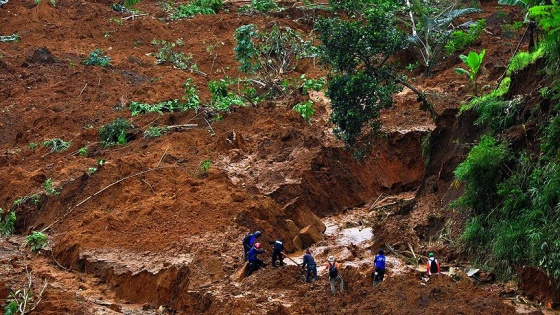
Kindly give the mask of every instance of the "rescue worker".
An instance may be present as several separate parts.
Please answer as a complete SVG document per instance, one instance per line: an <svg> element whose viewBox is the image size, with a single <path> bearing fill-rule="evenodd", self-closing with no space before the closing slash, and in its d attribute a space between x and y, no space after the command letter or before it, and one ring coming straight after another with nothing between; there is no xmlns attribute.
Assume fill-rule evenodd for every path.
<svg viewBox="0 0 560 315"><path fill-rule="evenodd" d="M261 247L261 243L255 243L253 247L248 251L248 266L246 274L246 277L250 276L252 273L262 267L265 267L266 265L263 261L258 258L258 255L263 253L265 252Z"/></svg>
<svg viewBox="0 0 560 315"><path fill-rule="evenodd" d="M439 261L435 258L433 253L431 251L428 256L429 256L428 261L426 265L427 270L426 273L429 276L434 275L438 275L440 272L440 265Z"/></svg>
<svg viewBox="0 0 560 315"><path fill-rule="evenodd" d="M383 249L379 249L378 253L375 257L374 259L375 267L373 280L373 284L375 287L378 283L383 281L386 267L386 258L384 255L384 251Z"/></svg>
<svg viewBox="0 0 560 315"><path fill-rule="evenodd" d="M331 255L331 256L328 257L328 262L326 266L327 271L328 270L330 286L331 286L331 292L334 296L336 291L335 286L335 281L338 281L340 285L340 292L344 292L344 282L340 274L340 265L335 261L335 257Z"/></svg>
<svg viewBox="0 0 560 315"><path fill-rule="evenodd" d="M314 260L309 249L307 249L304 256L303 255L302 269L306 270L306 282L310 282L311 283L315 281L317 281L317 269L315 260ZM311 275L313 277L310 279Z"/></svg>
<svg viewBox="0 0 560 315"><path fill-rule="evenodd" d="M256 239L262 235L262 231L255 231L257 232L247 234L244 238L242 242L243 246L243 251L245 259L246 261L248 258L248 253L251 249L255 243Z"/></svg>
<svg viewBox="0 0 560 315"><path fill-rule="evenodd" d="M278 240L269 242L273 246L272 257L272 267L276 268L276 260L279 260L279 265L282 266L284 265L283 258L284 258L282 253L284 248L283 242L283 238Z"/></svg>

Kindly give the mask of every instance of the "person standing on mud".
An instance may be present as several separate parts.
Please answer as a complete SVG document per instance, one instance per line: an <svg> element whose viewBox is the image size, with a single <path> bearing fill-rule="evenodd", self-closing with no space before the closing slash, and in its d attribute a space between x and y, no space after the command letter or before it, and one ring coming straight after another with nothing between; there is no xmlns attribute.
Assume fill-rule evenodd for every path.
<svg viewBox="0 0 560 315"><path fill-rule="evenodd" d="M428 276L434 275L438 275L440 272L440 265L439 261L435 258L433 253L431 252L430 251L428 261L426 265L427 269L427 272L426 272Z"/></svg>
<svg viewBox="0 0 560 315"><path fill-rule="evenodd" d="M378 283L383 281L386 267L386 258L384 255L384 251L383 249L379 249L378 253L375 257L374 259L375 267L373 280L373 284L375 287Z"/></svg>
<svg viewBox="0 0 560 315"><path fill-rule="evenodd" d="M245 256L245 262L248 258L248 253L251 249L257 238L261 236L263 232L259 231L255 231L257 232L247 234L244 238L242 242L243 248L244 258Z"/></svg>
<svg viewBox="0 0 560 315"><path fill-rule="evenodd" d="M255 243L253 247L248 251L248 266L246 274L246 277L248 277L255 271L262 267L265 267L266 265L263 261L258 258L258 255L264 253L265 251L261 249L261 244L259 243Z"/></svg>
<svg viewBox="0 0 560 315"><path fill-rule="evenodd" d="M310 282L311 283L315 281L317 281L317 269L315 260L314 260L309 249L307 249L304 256L303 255L302 269L304 269L304 271L307 266L306 273L306 282ZM310 276L312 276L311 280Z"/></svg>
<svg viewBox="0 0 560 315"><path fill-rule="evenodd" d="M274 268L276 267L276 261L279 260L279 265L282 266L284 265L283 258L284 258L282 253L284 248L283 241L283 239L273 241L269 242L273 247L272 255L272 259L271 263Z"/></svg>
<svg viewBox="0 0 560 315"><path fill-rule="evenodd" d="M334 256L333 257L332 255L328 257L328 262L326 267L328 271L329 276L329 280L331 288L331 292L334 296L336 292L335 284L335 281L339 282L340 286L340 292L344 292L344 282L340 274L340 265L336 262Z"/></svg>

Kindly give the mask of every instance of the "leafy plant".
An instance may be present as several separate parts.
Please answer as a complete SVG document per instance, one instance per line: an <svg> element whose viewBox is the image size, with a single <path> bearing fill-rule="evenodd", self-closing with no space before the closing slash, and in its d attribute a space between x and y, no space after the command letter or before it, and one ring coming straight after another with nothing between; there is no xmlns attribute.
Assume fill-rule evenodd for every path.
<svg viewBox="0 0 560 315"><path fill-rule="evenodd" d="M127 137L126 137L128 130L132 129L133 125L127 120L122 118L117 118L112 122L101 127L99 133L100 140L101 144L107 147L115 145L122 145L127 143Z"/></svg>
<svg viewBox="0 0 560 315"><path fill-rule="evenodd" d="M44 146L52 148L50 152L58 152L66 150L71 146L71 143L58 138L54 138L43 142Z"/></svg>
<svg viewBox="0 0 560 315"><path fill-rule="evenodd" d="M379 113L382 109L390 107L393 101L393 94L401 90L401 84L410 88L419 95L420 100L425 101L423 94L406 82L388 61L394 54L407 46L408 42L405 34L393 26L394 18L394 10L368 10L365 16L365 20L353 21L338 18L320 19L315 25L321 39L320 54L321 60L332 66L331 78L326 96L330 97L332 110L330 119L335 125L334 131L335 135L353 149L357 156L363 155L370 146L372 138L378 135L380 127Z"/></svg>
<svg viewBox="0 0 560 315"><path fill-rule="evenodd" d="M98 65L103 67L107 67L111 66L111 58L103 54L105 53L100 49L95 48L91 53L90 53L88 58L82 62L86 65Z"/></svg>
<svg viewBox="0 0 560 315"><path fill-rule="evenodd" d="M225 111L229 110L231 106L244 106L245 102L243 98L239 95L229 90L229 86L235 84L239 82L239 80L234 80L227 77L223 79L209 81L208 86L209 89L212 94L211 104L211 108L215 109L219 111Z"/></svg>
<svg viewBox="0 0 560 315"><path fill-rule="evenodd" d="M259 32L256 26L252 24L244 25L236 29L234 36L237 44L234 49L236 54L236 60L241 64L239 68L242 72L249 74L256 74L260 79L264 80L266 84L279 90L278 85L278 77L293 71L296 67L299 59L316 56L316 49L314 48L312 40L305 40L303 36L291 28L286 26L278 26L275 22L268 30Z"/></svg>
<svg viewBox="0 0 560 315"><path fill-rule="evenodd" d="M412 33L409 40L416 48L421 57L427 73L430 73L434 66L442 57L445 45L447 44L451 34L450 27L453 21L459 17L472 13L481 11L477 8L466 8L454 9L454 5L441 9L438 8L434 10L432 6L428 6L418 0L407 1L410 12L409 14Z"/></svg>
<svg viewBox="0 0 560 315"><path fill-rule="evenodd" d="M303 94L307 94L310 91L319 91L323 89L325 87L326 83L326 79L323 77L316 79L311 78L307 79L303 73L300 77L300 80L302 80L302 82L300 86Z"/></svg>
<svg viewBox="0 0 560 315"><path fill-rule="evenodd" d="M468 71L462 68L455 68L455 72L458 74L465 74L471 81L473 83L474 95L478 95L477 82L477 75L480 68L482 64L485 53L485 49L482 49L481 53L477 53L473 51L469 52L468 56L460 55L460 59L469 67Z"/></svg>
<svg viewBox="0 0 560 315"><path fill-rule="evenodd" d="M57 195L59 192L53 186L53 182L51 178L48 179L47 178L43 184L43 187L45 191L47 196L50 195Z"/></svg>
<svg viewBox="0 0 560 315"><path fill-rule="evenodd" d="M192 54L186 55L183 52L175 50L179 47L184 45L183 39L178 39L174 42L170 42L163 40L154 40L152 41L152 45L159 46L157 53L150 55L155 56L156 60L156 64L172 64L174 68L182 70L190 69L192 73L198 71L196 63L194 63Z"/></svg>
<svg viewBox="0 0 560 315"><path fill-rule="evenodd" d="M179 5L179 7L170 15L170 19L190 18L196 15L206 15L217 14L223 7L223 0L196 0L184 5Z"/></svg>
<svg viewBox="0 0 560 315"><path fill-rule="evenodd" d="M26 246L29 246L32 252L37 252L46 247L47 245L48 238L47 237L44 233L36 231L33 231L31 235L26 236Z"/></svg>
<svg viewBox="0 0 560 315"><path fill-rule="evenodd" d="M497 184L505 175L503 167L510 153L505 145L499 143L493 138L489 136L483 136L478 144L472 148L466 159L458 165L454 172L455 176L458 181L465 183L465 188L463 196L459 198L455 204L470 207L477 213L490 206L496 204Z"/></svg>
<svg viewBox="0 0 560 315"><path fill-rule="evenodd" d="M87 156L88 152L88 148L87 147L83 147L78 150L78 154L81 156Z"/></svg>
<svg viewBox="0 0 560 315"><path fill-rule="evenodd" d="M8 211L4 212L1 207L0 210L0 236L7 236L12 235L15 229L15 226L14 226L16 219L15 211Z"/></svg>
<svg viewBox="0 0 560 315"><path fill-rule="evenodd" d="M280 9L279 8L277 4L274 0L251 0L251 2L250 6L247 6L240 8L240 12L252 11L263 12L270 12L276 10Z"/></svg>
<svg viewBox="0 0 560 315"><path fill-rule="evenodd" d="M95 167L89 167L88 169L88 173L91 174L95 173L97 170L97 168Z"/></svg>
<svg viewBox="0 0 560 315"><path fill-rule="evenodd" d="M38 145L36 144L37 143L31 142L29 144L29 148L32 152L33 151L37 148Z"/></svg>
<svg viewBox="0 0 560 315"><path fill-rule="evenodd" d="M475 23L471 23L467 32L460 30L452 31L447 42L444 47L446 53L451 54L456 51L458 51L468 47L475 42L483 30L486 24L486 19L481 19Z"/></svg>
<svg viewBox="0 0 560 315"><path fill-rule="evenodd" d="M17 315L18 311L18 305L16 301L14 300L10 300L6 306L4 308L4 315Z"/></svg>
<svg viewBox="0 0 560 315"><path fill-rule="evenodd" d="M293 110L300 114L309 124L311 116L315 113L315 109L313 107L313 103L310 99L305 102L299 103L294 106Z"/></svg>
<svg viewBox="0 0 560 315"><path fill-rule="evenodd" d="M183 106L184 111L185 110L190 110L188 109L198 110L198 109L200 105L200 100L196 86L193 82L194 82L194 80L190 78L188 78L183 85L184 92L182 96L182 98L185 102Z"/></svg>
<svg viewBox="0 0 560 315"><path fill-rule="evenodd" d="M166 126L161 127L155 126L149 126L147 130L144 133L144 138L150 138L159 137L166 133L168 131L168 127Z"/></svg>
<svg viewBox="0 0 560 315"><path fill-rule="evenodd" d="M195 177L200 178L205 177L207 176L212 164L211 160L207 158L207 159L202 160L199 164L197 170L197 174L196 172Z"/></svg>

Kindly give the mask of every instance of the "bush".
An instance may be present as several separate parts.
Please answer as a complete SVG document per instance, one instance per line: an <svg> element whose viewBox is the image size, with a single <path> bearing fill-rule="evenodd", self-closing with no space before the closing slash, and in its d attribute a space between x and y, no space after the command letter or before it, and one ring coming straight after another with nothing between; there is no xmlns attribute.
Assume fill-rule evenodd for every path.
<svg viewBox="0 0 560 315"><path fill-rule="evenodd" d="M183 39L178 39L174 42L170 42L163 40L158 40L153 39L152 44L159 47L157 53L150 55L155 56L157 64L171 64L174 68L182 70L186 70L197 71L198 69L197 65L193 60L192 54L186 55L182 52L175 49L178 47L183 46Z"/></svg>
<svg viewBox="0 0 560 315"><path fill-rule="evenodd" d="M184 5L180 5L170 17L171 19L190 18L196 15L206 15L217 14L223 7L223 0L196 0Z"/></svg>
<svg viewBox="0 0 560 315"><path fill-rule="evenodd" d="M42 249L46 247L47 245L48 238L45 234L41 232L33 231L32 234L27 236L26 239L26 246L30 246L31 251L33 252L37 252Z"/></svg>
<svg viewBox="0 0 560 315"><path fill-rule="evenodd" d="M298 113L308 122L310 122L310 120L311 116L315 113L315 109L313 107L313 103L310 99L308 101L301 103L296 104L293 109Z"/></svg>
<svg viewBox="0 0 560 315"><path fill-rule="evenodd" d="M448 55L468 47L475 42L485 27L486 23L486 19L481 19L476 22L469 25L468 31L459 30L453 31L451 33L448 41L444 47L445 51Z"/></svg>
<svg viewBox="0 0 560 315"><path fill-rule="evenodd" d="M457 180L464 183L465 189L463 196L460 197L455 204L469 207L473 209L476 214L497 204L497 192L498 184L504 177L505 170L503 169L509 155L509 151L505 145L499 143L493 138L489 136L483 136L478 144L472 148L465 160L456 167L454 174Z"/></svg>
<svg viewBox="0 0 560 315"><path fill-rule="evenodd" d="M71 146L71 143L58 138L54 138L43 142L44 146L52 148L50 152L58 152L66 150Z"/></svg>
<svg viewBox="0 0 560 315"><path fill-rule="evenodd" d="M147 130L144 133L144 138L152 138L159 137L166 133L168 131L168 127L165 126L161 127L153 126L149 126Z"/></svg>
<svg viewBox="0 0 560 315"><path fill-rule="evenodd" d="M0 208L0 236L9 236L13 233L15 228L14 225L16 220L16 216L14 211L11 211L3 212L2 208Z"/></svg>
<svg viewBox="0 0 560 315"><path fill-rule="evenodd" d="M115 145L122 145L127 143L127 139L126 137L128 130L132 129L133 125L127 120L122 118L117 118L112 122L101 127L99 134L101 144L107 147Z"/></svg>
<svg viewBox="0 0 560 315"><path fill-rule="evenodd" d="M100 49L95 49L89 54L89 58L82 62L86 65L98 65L103 67L107 67L111 66L111 58L103 54L105 53Z"/></svg>

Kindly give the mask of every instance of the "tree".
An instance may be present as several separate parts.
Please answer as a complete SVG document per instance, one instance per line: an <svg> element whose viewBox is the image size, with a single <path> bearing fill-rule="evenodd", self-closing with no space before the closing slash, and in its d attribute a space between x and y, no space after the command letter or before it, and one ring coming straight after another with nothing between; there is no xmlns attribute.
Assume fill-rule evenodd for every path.
<svg viewBox="0 0 560 315"><path fill-rule="evenodd" d="M379 113L381 109L387 108L392 105L392 95L402 89L401 85L405 85L419 95L419 99L429 108L424 95L406 82L389 62L390 57L408 45L407 35L393 26L395 6L387 2L374 8L368 9L363 13L364 20L352 21L344 20L337 18L328 18L320 19L315 25L320 35L321 44L320 48L322 60L332 66L331 78L327 92L327 96L331 99L332 112L330 119L335 125L335 135L342 140L359 155L363 155L380 128Z"/></svg>

